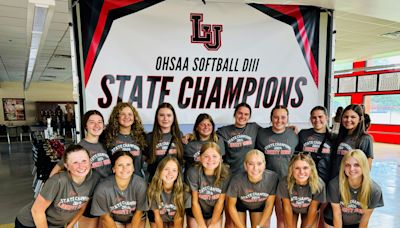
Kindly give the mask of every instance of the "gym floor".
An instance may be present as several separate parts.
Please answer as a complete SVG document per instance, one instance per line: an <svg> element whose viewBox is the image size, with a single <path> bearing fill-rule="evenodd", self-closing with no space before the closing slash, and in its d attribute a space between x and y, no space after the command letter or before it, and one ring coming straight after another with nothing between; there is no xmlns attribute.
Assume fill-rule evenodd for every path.
<svg viewBox="0 0 400 228"><path fill-rule="evenodd" d="M0 142L0 200L1 204L0 223L0 228L13 227L15 216L21 207L25 205L33 199L33 192L32 185L33 179L32 172L33 164L31 146L31 142L12 142L9 144L6 142ZM385 206L375 210L370 221L369 227L382 227L387 228L400 227L396 220L400 215L400 145L374 143L374 150L375 158L373 162L372 173L373 178L381 187L383 191ZM270 226L274 228L274 218Z"/></svg>

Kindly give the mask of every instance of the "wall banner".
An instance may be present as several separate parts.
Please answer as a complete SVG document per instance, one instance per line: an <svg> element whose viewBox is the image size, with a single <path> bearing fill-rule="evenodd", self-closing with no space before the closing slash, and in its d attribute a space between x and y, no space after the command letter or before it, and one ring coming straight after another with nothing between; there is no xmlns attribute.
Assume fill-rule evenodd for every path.
<svg viewBox="0 0 400 228"><path fill-rule="evenodd" d="M269 123L269 112L278 103L289 107L291 122L307 122L311 108L319 103L318 92L318 60L319 8L306 6L230 3L172 0L159 1L122 0L118 1L106 0L81 0L75 8L79 26L82 39L79 42L82 52L83 71L82 76L85 110L96 109L102 112L107 118L115 104L120 101L131 102L138 110L144 123L149 124L153 123L155 111L159 103L170 102L176 109L180 123L192 124L199 113L208 112L218 124L232 123L233 107L244 100L254 108L252 120L261 123Z"/></svg>

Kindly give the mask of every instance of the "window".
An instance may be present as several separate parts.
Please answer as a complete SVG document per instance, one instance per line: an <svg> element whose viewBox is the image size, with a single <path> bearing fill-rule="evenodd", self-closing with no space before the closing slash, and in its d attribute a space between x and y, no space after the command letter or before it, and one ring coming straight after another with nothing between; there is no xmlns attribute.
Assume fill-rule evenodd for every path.
<svg viewBox="0 0 400 228"><path fill-rule="evenodd" d="M370 68L376 67L372 70L378 70L377 67L382 67L380 68L387 69L396 68L395 66L391 66L391 65L395 65L400 63L400 56L390 56L392 57L387 57L377 58L369 60L366 61L366 67L372 67Z"/></svg>
<svg viewBox="0 0 400 228"><path fill-rule="evenodd" d="M334 97L331 99L330 112L330 117L334 117L337 109L340 105L341 107L342 105L343 109L351 103L351 97L349 96L336 96L338 97Z"/></svg>
<svg viewBox="0 0 400 228"><path fill-rule="evenodd" d="M392 94L388 95L372 95L364 97L364 101L366 112L370 115L371 119L371 123L376 124L381 124L400 125L400 94Z"/></svg>

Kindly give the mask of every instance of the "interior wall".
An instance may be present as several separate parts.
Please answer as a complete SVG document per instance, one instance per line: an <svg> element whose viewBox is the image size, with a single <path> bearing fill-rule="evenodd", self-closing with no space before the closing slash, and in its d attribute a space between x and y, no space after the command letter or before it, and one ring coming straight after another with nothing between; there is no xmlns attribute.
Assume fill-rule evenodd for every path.
<svg viewBox="0 0 400 228"><path fill-rule="evenodd" d="M36 116L36 102L51 101L73 101L73 97L72 92L73 91L72 82L68 83L59 83L37 82L39 83L32 82L28 90L24 91L22 82L2 82L0 89L0 98L25 98L25 111L26 121L4 121L4 113L3 106L1 103L0 114L0 124L11 125L15 126L24 125L31 125L37 123Z"/></svg>

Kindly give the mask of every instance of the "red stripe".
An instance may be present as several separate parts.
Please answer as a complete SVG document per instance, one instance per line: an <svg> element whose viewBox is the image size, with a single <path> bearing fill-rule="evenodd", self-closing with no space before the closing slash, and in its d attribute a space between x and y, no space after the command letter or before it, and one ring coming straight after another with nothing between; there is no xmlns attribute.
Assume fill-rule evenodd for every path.
<svg viewBox="0 0 400 228"><path fill-rule="evenodd" d="M84 68L85 87L87 85L93 65L96 54L100 41L101 38L104 31L104 27L108 17L108 15L110 11L115 9L120 8L143 1L144 0L121 0L117 1L113 0L105 0L101 9L98 21L96 27L88 52Z"/></svg>
<svg viewBox="0 0 400 228"><path fill-rule="evenodd" d="M313 55L311 51L311 49L308 37L305 26L304 27L304 22L299 6L295 5L278 5L266 4L268 7L288 16L292 17L296 19L298 25L299 31L303 45L307 61L308 61L310 68L312 76L315 82L317 87L318 87L318 68Z"/></svg>

